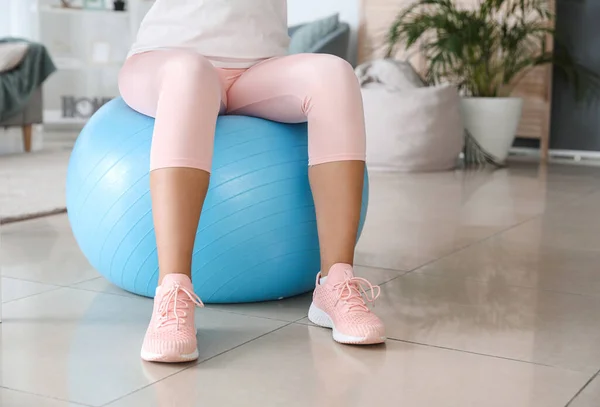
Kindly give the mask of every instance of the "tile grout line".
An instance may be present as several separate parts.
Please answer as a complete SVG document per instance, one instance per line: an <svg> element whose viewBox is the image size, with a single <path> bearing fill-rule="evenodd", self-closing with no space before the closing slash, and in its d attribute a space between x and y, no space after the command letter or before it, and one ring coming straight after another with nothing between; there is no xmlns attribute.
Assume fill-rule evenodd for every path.
<svg viewBox="0 0 600 407"><path fill-rule="evenodd" d="M387 337L387 340L397 342L430 348L438 349L467 354L489 358L497 359L532 365L536 366L547 367L577 373L586 373L579 370L537 362L530 361L495 355L464 350L419 342L403 339ZM300 322L304 317L293 322L293 324L320 329L320 327L311 323L304 323ZM600 371L594 375L586 385L597 375L600 377Z"/></svg>
<svg viewBox="0 0 600 407"><path fill-rule="evenodd" d="M414 272L438 261L463 251L471 247L486 241L499 235L509 231L531 221L542 217L545 213L541 213L528 218L508 227L500 230L482 239L469 243L439 257L426 262L404 272L403 276ZM600 192L600 189L596 190L592 190L559 205L561 207L568 206L581 200L582 202L587 197L595 194L596 192ZM384 269L388 270L401 271L387 268L378 267ZM377 267L368 265L361 265L368 267Z"/></svg>
<svg viewBox="0 0 600 407"><path fill-rule="evenodd" d="M83 407L94 407L94 406L87 404L83 404L81 403L54 397L44 395L30 392L18 389L16 389L2 385L0 385L0 389L3 389L16 392L22 394L43 398L49 400L53 400L58 401Z"/></svg>
<svg viewBox="0 0 600 407"><path fill-rule="evenodd" d="M365 264L355 263L354 266L355 267L373 268L376 269L383 271L387 271L392 272L399 273L403 275L415 269L413 268L409 270L405 270L395 269L387 267L375 266ZM417 266L420 267L422 266Z"/></svg>
<svg viewBox="0 0 600 407"><path fill-rule="evenodd" d="M75 285L62 287L64 288L68 288L80 291L89 292L93 293L100 294L115 296L119 297L132 299L133 298L150 299L151 301L151 298L139 295L132 293L126 292L123 294L111 292L101 291L80 287L74 286L80 283L75 283Z"/></svg>
<svg viewBox="0 0 600 407"><path fill-rule="evenodd" d="M101 278L105 279L107 278L97 272L95 269L93 270L99 274L95 277L87 279L70 284L72 285L81 284L85 283Z"/></svg>
<svg viewBox="0 0 600 407"><path fill-rule="evenodd" d="M284 324L279 327L240 344L210 357L165 377L155 382L149 384L101 405L105 406L121 399L162 381L170 377L208 361L214 358L222 355L277 331L293 324L307 317L303 316L293 321L289 321L246 314L238 313L222 310L206 308L212 311L238 315L249 318L255 318L267 320ZM64 288L68 288L103 295L111 295L131 299L131 296L112 293L101 292L72 286L53 286L56 288L40 293L33 294L25 297L6 302L7 303L17 301L39 295L59 290ZM68 400L60 399L37 394L10 388L4 386L0 386L2 388L36 396L57 400L63 402L72 403L86 407L94 407L90 405L79 403Z"/></svg>
<svg viewBox="0 0 600 407"><path fill-rule="evenodd" d="M3 305L46 294L57 291L61 289L71 289L84 292L97 294L98 295L106 295L129 299L136 299L138 298L127 295L112 293L97 291L84 288L69 286L54 286L54 288L38 293L33 294L23 297L7 301L2 303ZM298 319L293 320L293 321L249 314L206 307L205 309L214 312L230 314L250 318L254 318L288 324L291 324L302 319L306 318L306 315ZM136 296L142 299L150 300L149 298L141 296ZM396 277L392 279L398 278Z"/></svg>
<svg viewBox="0 0 600 407"><path fill-rule="evenodd" d="M359 266L366 267L376 268L384 270L395 271L401 273L400 275L379 285L384 285L391 281L414 273L427 266L468 249L529 222L542 217L545 213L540 213L506 228L498 231L484 238L467 244L441 256L419 265L407 271L368 265L364 264ZM596 299L596 297L592 295L577 293L546 289L542 288L530 287L512 284L508 284L509 287L521 288L552 293L578 296L587 298ZM585 200L589 196L593 195L598 192L600 192L600 188L585 193L559 205L562 207L571 205L574 203ZM486 282L475 278L467 278L464 280L482 283ZM447 278L437 275L422 274L423 276L432 277Z"/></svg>
<svg viewBox="0 0 600 407"><path fill-rule="evenodd" d="M503 360L532 365L551 368L558 369L571 372L580 373L586 373L581 371L569 368L536 362L530 361L495 355L464 350L458 349L437 345L428 344L419 342L401 339L393 338L388 337L387 339L392 341L427 347L432 348L445 350L468 354L490 358Z"/></svg>
<svg viewBox="0 0 600 407"><path fill-rule="evenodd" d="M208 303L209 306L205 306L204 309L216 312L220 312L230 314L252 318L256 318L279 322L284 323L293 323L306 317L306 315L296 320L291 321L289 320L274 318L239 312L213 308L212 309ZM142 296L137 295L134 297L130 296L135 294L128 293L130 294L121 294L108 292L98 291L86 288L71 286L67 287L57 287L60 288L69 288L77 290L82 291L104 295L108 295L115 296L123 298L133 299L139 297L143 299L151 300L150 298ZM42 292L37 294L43 294Z"/></svg>
<svg viewBox="0 0 600 407"><path fill-rule="evenodd" d="M501 234L511 230L531 221L541 217L541 215L537 215L530 218L528 218L509 227L505 229L500 230L482 239L469 243L439 257L426 262L408 271L403 275L411 274L429 265L463 251L471 247L489 240Z"/></svg>
<svg viewBox="0 0 600 407"><path fill-rule="evenodd" d="M0 278L4 278L16 280L24 282L34 283L38 284L49 285L60 287L71 287L72 285L85 283L102 277L101 275L92 278L74 282L73 283L63 284L51 283L18 277L4 275L0 275Z"/></svg>
<svg viewBox="0 0 600 407"><path fill-rule="evenodd" d="M132 294L123 294L100 291L74 286L60 286L54 285L52 289L3 302L3 304L6 304L53 292L62 289L71 289L99 295L106 295L129 299L138 299L138 297L142 299L151 300L150 298L142 296L136 296L132 297ZM276 318L241 312L242 311L228 311L230 310L212 308L209 306L204 308L209 311L229 314L252 318L256 318L288 324L294 323L307 317L307 315L303 315L302 317L292 320ZM379 284L381 286L395 280L403 275L402 274L386 280ZM286 299L282 300L274 301L271 302L285 301Z"/></svg>
<svg viewBox="0 0 600 407"><path fill-rule="evenodd" d="M178 371L152 383L150 383L137 389L118 398L101 405L100 407L104 407L130 396L143 390L147 388L155 385L169 378L200 365L222 355L239 348L264 337L271 334L276 332L295 323L293 321L279 327L249 340L208 358L198 362L194 363L189 366L182 369L183 370Z"/></svg>
<svg viewBox="0 0 600 407"><path fill-rule="evenodd" d="M213 311L222 312L247 317L252 317L286 323L294 323L307 317L307 314L297 319L291 321L289 320L270 317L256 315L254 314L244 313L240 311L231 311L223 309L216 309L209 306L205 307L205 309ZM72 286L60 287L57 288L67 288L100 294L112 295L131 299L131 293L124 293L124 294L100 291L74 286L81 283L76 283ZM378 284L380 286L388 283L401 277L407 273L403 271L376 267L367 266L367 267L385 271L394 272L398 274ZM270 301L268 302L280 302L308 294L308 292L297 296L286 298L282 300ZM147 298L148 297L138 296L137 297ZM101 276L96 278L102 278ZM43 294L42 292L37 294Z"/></svg>
<svg viewBox="0 0 600 407"><path fill-rule="evenodd" d="M54 292L67 287L57 286L52 286L54 287L50 289L45 291L32 294L22 297L2 302L2 305L4 305L23 300L48 293Z"/></svg>
<svg viewBox="0 0 600 407"><path fill-rule="evenodd" d="M599 371L594 374L593 374L591 378L583 385L569 401L565 406L565 407L569 407L585 389L587 386L591 384L593 380L600 377L600 370L597 370Z"/></svg>
<svg viewBox="0 0 600 407"><path fill-rule="evenodd" d="M258 318L289 324L293 323L306 317L307 316L304 316L296 320L292 321L274 318L262 316L259 316L251 314L247 314L239 312L216 309L208 307L204 307L208 310L236 315L240 316Z"/></svg>
<svg viewBox="0 0 600 407"><path fill-rule="evenodd" d="M436 274L419 273L419 270L437 262L466 250L508 231L541 217L543 215L538 215L520 222L506 229L497 232L483 239L468 244L442 256L424 263L392 279L380 284L380 286L386 284L391 281L411 274L419 274L424 277L443 278L452 278L449 276L444 276ZM598 297L594 295L583 293L579 293L567 291L562 291L539 287L532 287L511 283L507 283L508 287L518 288L557 294L569 295L593 299L598 299ZM486 280L470 277L466 277L463 281L471 281L477 283L486 283ZM402 271L386 268L382 268L375 266L360 265L364 267L378 268L391 271L401 272Z"/></svg>
<svg viewBox="0 0 600 407"><path fill-rule="evenodd" d="M569 371L581 373L581 371L571 369L558 366L523 360L507 357L464 350L447 347L402 339L387 337L387 340L391 341L404 343L431 348L439 349L462 353L485 357L504 360L534 365L538 366L549 367ZM316 328L320 328L320 327L311 323L306 323L300 322L304 317L292 323L298 325Z"/></svg>
<svg viewBox="0 0 600 407"><path fill-rule="evenodd" d="M217 309L209 307L204 307L204 309L214 312L224 313L236 315L245 317L262 319L272 321L289 324L307 317L305 316L293 321L262 316L257 315L225 310L221 309ZM66 286L57 288L67 288L102 295L116 296L121 298L134 299L144 299L149 301L153 299L146 297L142 296L129 293L130 294L121 294L108 292L98 291L90 289L72 286ZM44 293L33 294L35 295L44 294ZM55 290L50 290L46 292L54 291ZM134 297L130 296L134 295Z"/></svg>
<svg viewBox="0 0 600 407"><path fill-rule="evenodd" d="M407 275L409 273L407 272L402 274L401 274L383 282L377 285L379 286L380 287L381 287L391 282L399 279ZM305 316L304 318L300 318L302 319L306 318Z"/></svg>
<svg viewBox="0 0 600 407"><path fill-rule="evenodd" d="M29 279L25 279L23 278L10 276L0 275L0 278L3 278L15 280L19 281L24 282L39 284L51 285L59 287L64 287L64 285L61 285L52 283L48 283Z"/></svg>

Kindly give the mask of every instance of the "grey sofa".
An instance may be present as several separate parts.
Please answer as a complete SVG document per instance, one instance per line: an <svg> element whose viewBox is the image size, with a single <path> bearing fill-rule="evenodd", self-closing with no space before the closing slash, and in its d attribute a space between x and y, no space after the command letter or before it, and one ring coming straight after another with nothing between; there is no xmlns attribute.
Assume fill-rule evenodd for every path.
<svg viewBox="0 0 600 407"><path fill-rule="evenodd" d="M323 38L316 44L312 48L305 51L311 53L322 53L335 55L345 60L349 60L349 51L350 27L348 23L341 22L336 30L327 36ZM304 25L298 25L289 28L289 33L291 37L295 31Z"/></svg>
<svg viewBox="0 0 600 407"><path fill-rule="evenodd" d="M42 88L40 87L32 94L29 101L22 111L8 118L2 122L0 122L0 127L15 127L17 126L22 128L23 138L23 147L26 152L30 152L32 143L32 125L42 123L43 117Z"/></svg>

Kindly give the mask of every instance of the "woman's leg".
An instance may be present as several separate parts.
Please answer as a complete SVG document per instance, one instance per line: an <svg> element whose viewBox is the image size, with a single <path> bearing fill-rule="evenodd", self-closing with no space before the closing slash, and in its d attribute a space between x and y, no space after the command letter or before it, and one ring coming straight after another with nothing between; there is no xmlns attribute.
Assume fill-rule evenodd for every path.
<svg viewBox="0 0 600 407"><path fill-rule="evenodd" d="M308 122L309 136L309 176L315 203L321 254L321 269L324 277L335 263L353 264L355 247L360 215L365 164L365 132L361 93L358 82L350 65L341 59L329 55L315 54L301 54L266 61L246 71L229 90L228 113L242 114L263 117L271 120L290 123Z"/></svg>
<svg viewBox="0 0 600 407"><path fill-rule="evenodd" d="M309 141L309 176L315 202L322 263L309 315L312 322L333 329L333 338L339 342L353 344L370 344L384 342L385 330L382 321L369 310L361 294L365 294L367 301L373 301L378 295L379 289L363 279L354 277L352 266L360 214L365 164L365 131L361 92L356 76L348 63L331 55L304 54L279 58L261 63L245 72L228 91L228 112L257 116L277 121L292 123L308 121Z"/></svg>
<svg viewBox="0 0 600 407"><path fill-rule="evenodd" d="M128 105L142 113L156 118L152 143L150 185L159 264L159 286L156 291L153 315L142 348L142 358L149 361L176 362L195 360L198 356L193 306L202 304L194 294L190 278L192 254L196 232L204 199L208 188L216 120L221 102L221 85L217 72L206 59L198 55L182 51L156 51L133 56L127 61L120 74L119 83L122 96Z"/></svg>
<svg viewBox="0 0 600 407"><path fill-rule="evenodd" d="M179 273L190 276L193 245L202 206L208 186L215 127L221 101L221 88L217 72L208 61L199 55L181 51L156 51L133 56L127 61L120 75L120 90L126 103L139 112L156 118L151 154L150 186L160 271L159 285L166 274Z"/></svg>

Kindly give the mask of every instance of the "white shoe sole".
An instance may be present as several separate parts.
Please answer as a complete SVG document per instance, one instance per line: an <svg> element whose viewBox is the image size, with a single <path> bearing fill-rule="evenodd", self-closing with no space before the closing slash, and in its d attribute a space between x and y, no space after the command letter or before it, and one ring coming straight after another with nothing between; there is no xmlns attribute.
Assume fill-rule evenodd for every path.
<svg viewBox="0 0 600 407"><path fill-rule="evenodd" d="M312 303L309 309L308 318L313 324L323 327L332 329L333 338L336 342L344 344L364 345L373 344L377 344L385 342L386 338L385 336L372 338L368 337L358 337L346 335L337 331L329 315L317 307Z"/></svg>
<svg viewBox="0 0 600 407"><path fill-rule="evenodd" d="M197 349L191 354L181 354L175 357L168 355L159 354L147 352L142 349L141 354L141 358L146 361L150 362L173 363L182 363L194 361L198 359L199 353Z"/></svg>

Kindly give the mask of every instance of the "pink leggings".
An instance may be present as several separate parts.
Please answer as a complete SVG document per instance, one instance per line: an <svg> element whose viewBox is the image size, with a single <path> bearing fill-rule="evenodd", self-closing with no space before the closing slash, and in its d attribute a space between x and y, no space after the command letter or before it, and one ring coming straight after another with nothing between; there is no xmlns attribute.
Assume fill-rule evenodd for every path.
<svg viewBox="0 0 600 407"><path fill-rule="evenodd" d="M128 105L140 113L156 118L151 155L151 169L174 167L192 167L210 172L216 119L219 113L255 116L279 122L292 123L308 122L309 134L308 146L309 165L348 160L365 160L365 132L363 108L359 84L350 65L340 58L323 54L302 54L269 59L248 69L228 69L216 68L203 56L188 51L172 50L149 52L135 55L128 59L120 73L119 86L122 97Z"/></svg>

